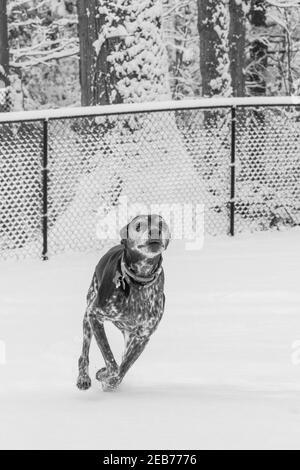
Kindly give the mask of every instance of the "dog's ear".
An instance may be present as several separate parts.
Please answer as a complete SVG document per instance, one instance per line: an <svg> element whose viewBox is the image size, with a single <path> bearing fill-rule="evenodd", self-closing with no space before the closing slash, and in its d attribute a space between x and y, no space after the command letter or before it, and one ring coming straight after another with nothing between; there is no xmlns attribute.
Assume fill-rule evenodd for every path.
<svg viewBox="0 0 300 470"><path fill-rule="evenodd" d="M121 240L121 244L126 245L128 241L129 235L129 224L126 225L126 226L121 229L120 234Z"/></svg>
<svg viewBox="0 0 300 470"><path fill-rule="evenodd" d="M123 244L126 246L127 243L130 238L130 228L132 231L132 229L134 225L139 216L137 216L132 220L124 227L122 228L120 232L121 242Z"/></svg>

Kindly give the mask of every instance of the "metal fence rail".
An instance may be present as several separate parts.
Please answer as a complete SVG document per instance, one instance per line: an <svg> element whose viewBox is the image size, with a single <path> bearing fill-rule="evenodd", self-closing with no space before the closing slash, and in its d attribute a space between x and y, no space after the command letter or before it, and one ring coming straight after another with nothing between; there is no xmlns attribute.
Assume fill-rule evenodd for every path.
<svg viewBox="0 0 300 470"><path fill-rule="evenodd" d="M33 256L46 258L51 255L68 251L83 251L101 247L106 243L97 237L96 229L126 196L128 203L167 205L205 204L205 232L212 235L228 234L300 225L300 100L295 98L269 98L253 100L246 99L224 99L144 104L0 114L0 259Z"/></svg>

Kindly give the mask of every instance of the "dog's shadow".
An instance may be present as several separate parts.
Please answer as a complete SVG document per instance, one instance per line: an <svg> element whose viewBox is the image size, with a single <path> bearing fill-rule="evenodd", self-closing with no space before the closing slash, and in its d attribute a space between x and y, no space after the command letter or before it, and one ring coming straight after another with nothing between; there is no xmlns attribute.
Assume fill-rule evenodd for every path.
<svg viewBox="0 0 300 470"><path fill-rule="evenodd" d="M83 398L88 401L98 401L102 399L107 403L108 401L117 402L122 399L128 401L144 401L148 400L155 401L170 401L179 402L182 400L184 403L201 402L211 403L220 401L231 402L265 402L269 400L285 399L299 397L299 392L289 389L281 390L271 387L257 387L247 384L221 384L195 382L175 382L165 383L160 382L150 383L146 382L140 383L127 382L121 385L117 390L110 392L102 392L100 385L94 383L93 388Z"/></svg>

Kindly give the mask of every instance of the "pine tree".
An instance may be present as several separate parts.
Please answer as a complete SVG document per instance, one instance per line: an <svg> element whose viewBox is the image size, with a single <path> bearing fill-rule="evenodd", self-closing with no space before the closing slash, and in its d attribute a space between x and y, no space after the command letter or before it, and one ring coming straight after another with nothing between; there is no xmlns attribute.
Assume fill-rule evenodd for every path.
<svg viewBox="0 0 300 470"><path fill-rule="evenodd" d="M166 98L169 94L167 54L164 45L162 35L162 5L160 0L121 0L117 2L113 0L77 0L79 20L80 52L81 64L80 68L82 92L82 104L86 105L140 102Z"/></svg>

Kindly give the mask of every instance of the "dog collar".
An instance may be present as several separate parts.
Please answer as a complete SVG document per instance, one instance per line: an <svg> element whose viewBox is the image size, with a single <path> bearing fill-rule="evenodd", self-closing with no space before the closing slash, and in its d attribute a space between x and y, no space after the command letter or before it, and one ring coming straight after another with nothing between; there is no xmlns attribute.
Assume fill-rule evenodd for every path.
<svg viewBox="0 0 300 470"><path fill-rule="evenodd" d="M144 277L136 275L126 264L125 261L124 256L123 254L121 261L121 275L118 280L120 286L121 281L124 289L125 289L124 282L125 280L129 283L133 281L138 284L144 287L149 287L153 284L154 284L160 275L162 271L162 258L156 270L152 275L148 277Z"/></svg>

